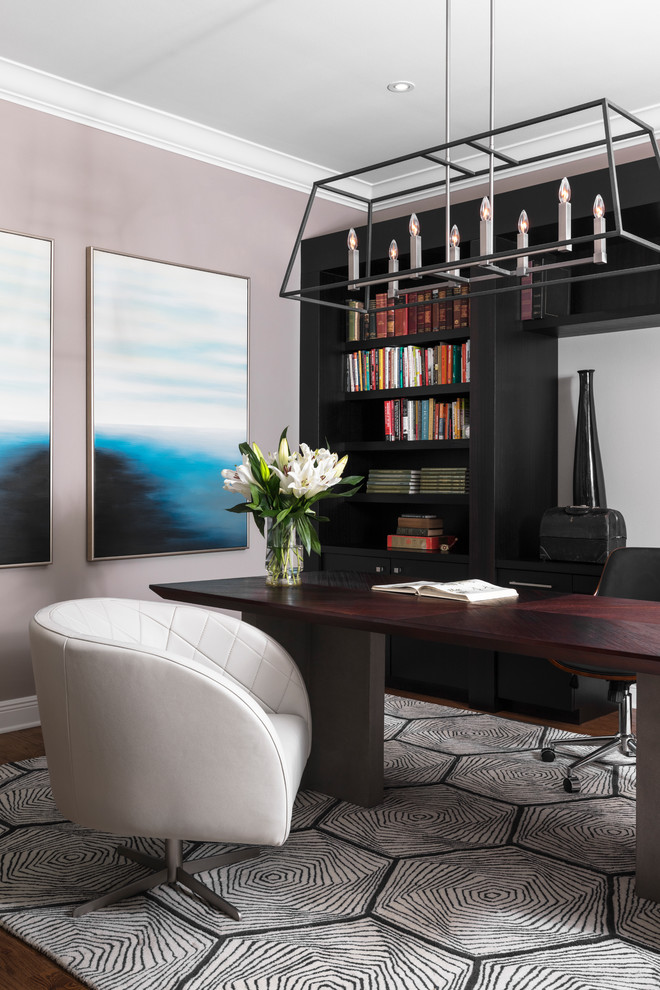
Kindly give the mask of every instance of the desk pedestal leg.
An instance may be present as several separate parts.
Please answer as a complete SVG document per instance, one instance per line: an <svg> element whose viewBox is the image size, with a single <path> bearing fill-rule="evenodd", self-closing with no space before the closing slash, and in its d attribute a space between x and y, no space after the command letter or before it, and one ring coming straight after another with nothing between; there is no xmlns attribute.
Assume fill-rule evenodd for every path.
<svg viewBox="0 0 660 990"><path fill-rule="evenodd" d="M312 749L302 782L304 788L322 792L365 807L372 807L383 800L385 635L350 629L267 618L254 613L243 613L243 619L272 636L289 652L299 666L309 694L312 718Z"/></svg>
<svg viewBox="0 0 660 990"><path fill-rule="evenodd" d="M637 825L637 846L636 891L639 896L660 902L660 677L641 673L637 678Z"/></svg>

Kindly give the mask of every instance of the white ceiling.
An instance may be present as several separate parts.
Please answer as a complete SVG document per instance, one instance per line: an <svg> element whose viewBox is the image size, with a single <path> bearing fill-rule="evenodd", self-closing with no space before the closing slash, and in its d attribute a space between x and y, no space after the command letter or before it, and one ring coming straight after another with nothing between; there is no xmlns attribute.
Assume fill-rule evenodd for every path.
<svg viewBox="0 0 660 990"><path fill-rule="evenodd" d="M0 96L29 103L21 90L33 92L31 105L67 115L66 101L90 90L122 98L113 111L115 129L122 114L141 105L198 125L187 144L211 142L217 131L241 139L233 148L233 165L239 166L242 146L248 167L256 145L272 150L269 176L279 181L319 178L444 141L445 7L443 0L328 0L117 0L103 4L90 0L0 0L0 74ZM660 2L651 0L496 0L495 125L501 125L605 96L660 128ZM488 82L489 0L452 0L452 138L488 128ZM388 81L412 79L416 90L403 96L386 91ZM87 121L104 124L99 101ZM60 87L55 76L87 88ZM31 75L12 63L40 71Z"/></svg>

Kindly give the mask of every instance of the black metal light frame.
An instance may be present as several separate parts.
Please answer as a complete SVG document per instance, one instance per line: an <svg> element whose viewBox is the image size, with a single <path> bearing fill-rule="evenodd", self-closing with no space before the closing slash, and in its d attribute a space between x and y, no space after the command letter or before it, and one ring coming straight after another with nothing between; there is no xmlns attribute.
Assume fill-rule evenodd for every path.
<svg viewBox="0 0 660 990"><path fill-rule="evenodd" d="M348 311L353 307L321 297L327 284L288 289L317 193L322 190L330 191L334 197L365 206L367 220L366 273L363 277L332 282L332 291L343 288L351 292L364 287L366 292L365 305L369 306L369 287L433 275L442 280L434 284L424 282L424 289L466 284L469 298L521 290L526 287L514 271L502 267L500 263L526 256L546 254L568 245L593 244L596 240L622 238L660 255L660 245L624 228L614 147L621 142L649 142L658 173L658 202L660 198L660 153L652 126L605 98L603 98L486 131L319 180L313 185L280 291L282 297ZM521 248L517 248L400 270L395 273L372 274L372 250L374 211L396 200L416 201L419 196L437 196L448 189L495 175L501 177L511 171L563 159L572 159L584 152L594 152L600 149L606 153L609 179L609 210L614 216L614 228L603 231ZM597 109L601 110L603 131L602 138L526 157L516 157L494 148L494 139L526 128ZM341 188L341 182L421 158L444 167L446 177L370 198ZM614 269L593 264L596 270L581 274L571 274L552 280L556 285L660 269L659 258L657 263L635 267ZM488 155L488 167L472 169L451 159L452 150L466 147ZM534 266L534 272L555 268L569 269L593 262L592 258L574 258L564 252L562 261ZM610 115L617 115L633 125L633 129L613 135ZM455 274L457 270L476 269L476 275Z"/></svg>

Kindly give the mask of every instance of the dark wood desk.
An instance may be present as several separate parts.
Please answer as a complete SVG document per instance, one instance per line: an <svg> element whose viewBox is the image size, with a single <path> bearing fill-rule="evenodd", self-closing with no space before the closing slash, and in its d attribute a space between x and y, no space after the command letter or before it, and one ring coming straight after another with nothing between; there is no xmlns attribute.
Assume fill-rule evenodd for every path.
<svg viewBox="0 0 660 990"><path fill-rule="evenodd" d="M383 711L385 634L397 634L449 644L479 647L537 657L586 663L592 660L603 666L635 672L638 677L637 737L637 893L660 902L660 676L660 603L524 590L518 600L473 605L370 591L374 576L325 572L306 575L302 588L266 588L264 577L199 581L149 586L162 598L242 612L243 618L274 636L294 656L306 680L312 708L314 744L303 785L369 807L381 801L383 790Z"/></svg>

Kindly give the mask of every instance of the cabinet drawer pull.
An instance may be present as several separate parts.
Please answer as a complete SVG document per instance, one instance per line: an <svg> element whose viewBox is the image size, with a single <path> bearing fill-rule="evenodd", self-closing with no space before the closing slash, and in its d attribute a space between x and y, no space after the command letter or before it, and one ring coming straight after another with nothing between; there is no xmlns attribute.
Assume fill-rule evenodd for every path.
<svg viewBox="0 0 660 990"><path fill-rule="evenodd" d="M384 571L384 567L381 565L376 565L375 569L376 573L381 573Z"/></svg>
<svg viewBox="0 0 660 990"><path fill-rule="evenodd" d="M552 589L552 584L548 584L531 582L520 581L510 580L508 585L544 589Z"/></svg>
<svg viewBox="0 0 660 990"><path fill-rule="evenodd" d="M396 574L401 574L403 570L403 568L401 567L395 567L397 566L393 567L393 573Z"/></svg>

